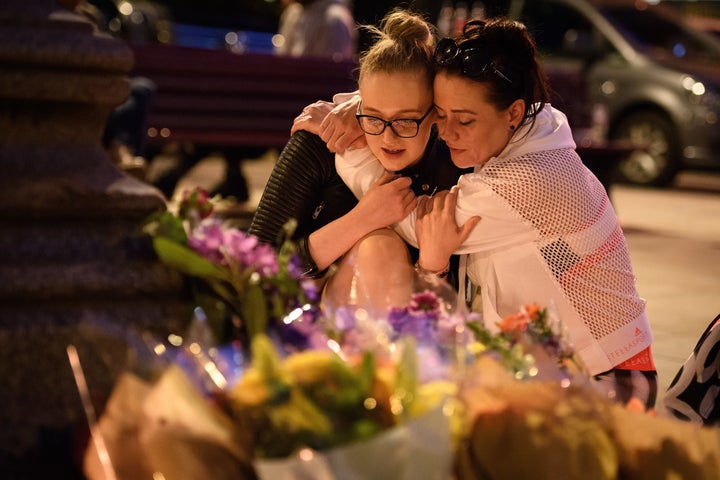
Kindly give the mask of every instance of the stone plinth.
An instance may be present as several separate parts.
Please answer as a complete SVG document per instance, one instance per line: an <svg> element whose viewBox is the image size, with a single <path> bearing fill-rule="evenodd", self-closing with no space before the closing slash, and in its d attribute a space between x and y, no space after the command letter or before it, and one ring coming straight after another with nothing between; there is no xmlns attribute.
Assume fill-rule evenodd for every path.
<svg viewBox="0 0 720 480"><path fill-rule="evenodd" d="M182 278L157 262L138 230L149 213L165 208L164 198L156 189L119 171L111 162L99 142L108 114L130 94L126 73L132 68L132 52L123 42L95 31L89 22L57 6L53 0L1 0L0 9L0 478L49 478L81 478L74 468L73 452L81 448L87 424L65 351L68 344L77 346L97 410L101 410L115 378L132 356L138 332L149 331L160 335L181 329L190 317L190 306L181 300Z"/></svg>

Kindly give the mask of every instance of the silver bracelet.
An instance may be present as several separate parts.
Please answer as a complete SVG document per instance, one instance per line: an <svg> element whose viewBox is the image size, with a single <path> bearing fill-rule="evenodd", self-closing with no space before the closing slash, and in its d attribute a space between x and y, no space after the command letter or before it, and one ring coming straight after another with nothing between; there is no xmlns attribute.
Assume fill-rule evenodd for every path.
<svg viewBox="0 0 720 480"><path fill-rule="evenodd" d="M424 275L434 275L440 278L444 278L448 275L450 268L450 262L443 268L441 270L435 271L428 270L420 266L419 261L414 264L415 269L419 274Z"/></svg>

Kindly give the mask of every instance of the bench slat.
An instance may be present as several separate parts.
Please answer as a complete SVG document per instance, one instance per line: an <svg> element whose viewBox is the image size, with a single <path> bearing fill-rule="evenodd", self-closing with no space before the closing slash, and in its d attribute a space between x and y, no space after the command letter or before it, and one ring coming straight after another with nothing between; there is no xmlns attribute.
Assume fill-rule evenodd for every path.
<svg viewBox="0 0 720 480"><path fill-rule="evenodd" d="M210 50L170 45L145 45L133 47L136 63L130 75L147 77L156 83L157 91L149 119L149 144L160 144L168 141L197 142L220 147L227 146L281 147L288 139L292 122L304 106L319 100L330 100L334 93L354 90L356 86L355 73L357 62L336 62L324 59L283 57L265 54L237 54L222 50Z"/></svg>

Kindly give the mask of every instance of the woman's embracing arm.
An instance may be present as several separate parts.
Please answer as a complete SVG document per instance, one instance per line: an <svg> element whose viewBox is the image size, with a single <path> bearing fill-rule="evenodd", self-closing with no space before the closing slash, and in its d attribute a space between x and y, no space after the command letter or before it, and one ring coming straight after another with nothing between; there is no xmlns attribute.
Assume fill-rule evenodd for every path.
<svg viewBox="0 0 720 480"><path fill-rule="evenodd" d="M480 220L480 216L471 216L461 224L458 223L456 212L458 197L458 190L456 186L449 191L441 191L432 197L424 196L419 199L416 211L416 217L415 232L417 237L419 252L418 266L424 270L434 272L441 272L448 268L450 256L464 243Z"/></svg>
<svg viewBox="0 0 720 480"><path fill-rule="evenodd" d="M480 181L472 173L461 177L457 186L453 187L452 193L446 192L442 195L438 194L433 197L421 197L415 211L396 225L396 231L409 243L421 249L425 248L426 252L449 257L449 253L461 254L487 252L535 239L537 234L533 226L523 218L514 210L484 182ZM424 220L418 220L421 214ZM434 263L438 260L428 260ZM454 245L454 250L449 249Z"/></svg>

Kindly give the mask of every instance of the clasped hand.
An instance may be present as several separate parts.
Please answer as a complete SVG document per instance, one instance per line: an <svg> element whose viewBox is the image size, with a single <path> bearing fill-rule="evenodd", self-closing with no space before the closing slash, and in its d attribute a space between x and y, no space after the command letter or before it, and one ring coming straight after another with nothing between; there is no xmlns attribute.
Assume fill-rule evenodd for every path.
<svg viewBox="0 0 720 480"><path fill-rule="evenodd" d="M291 131L291 135L300 130L305 130L321 137L331 152L341 154L345 151L364 147L366 143L365 136L358 124L355 116L360 96L356 95L348 100L337 105L326 101L317 101L304 108L302 113L295 118Z"/></svg>
<svg viewBox="0 0 720 480"><path fill-rule="evenodd" d="M474 216L468 219L462 226L458 226L456 218L456 209L459 190L456 186L449 191L441 191L432 197L422 196L418 201L416 216L415 231L420 252L418 263L422 268L431 271L439 271L446 267L450 257L462 244L469 236L473 229L480 220L480 216Z"/></svg>
<svg viewBox="0 0 720 480"><path fill-rule="evenodd" d="M386 171L360 199L357 208L362 214L362 218L375 229L383 228L400 221L412 212L416 204L416 197L410 187L411 179L407 177L403 177Z"/></svg>

